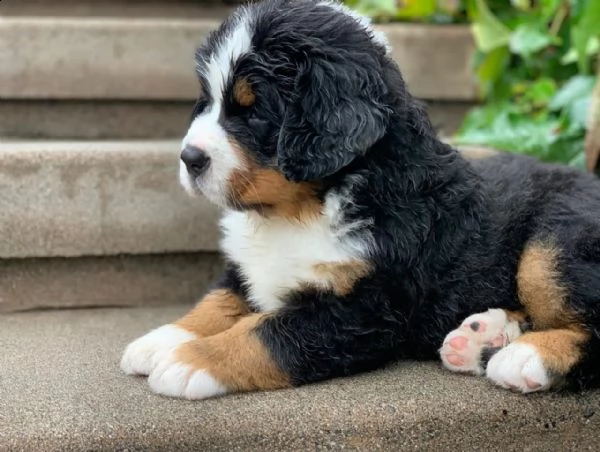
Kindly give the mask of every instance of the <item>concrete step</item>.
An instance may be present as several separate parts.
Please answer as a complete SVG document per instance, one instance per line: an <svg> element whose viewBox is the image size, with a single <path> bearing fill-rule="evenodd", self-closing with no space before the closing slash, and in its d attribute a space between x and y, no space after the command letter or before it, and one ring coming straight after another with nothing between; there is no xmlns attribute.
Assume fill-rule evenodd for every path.
<svg viewBox="0 0 600 452"><path fill-rule="evenodd" d="M178 184L179 141L60 141L2 140L0 144L0 265L0 311L9 311L61 307L138 306L191 302L198 298L219 272L221 265L216 252L219 234L217 229L218 211L204 199L191 199Z"/></svg>
<svg viewBox="0 0 600 452"><path fill-rule="evenodd" d="M158 139L180 137L185 129L198 88L193 68L193 53L198 44L232 9L217 1L213 4L194 0L180 1L129 1L59 0L52 2L37 0L3 3L0 22L0 136L66 139ZM456 130L466 112L475 102L475 83L471 73L470 59L474 49L469 29L459 26L396 25L381 25L393 44L395 54L414 93L429 103L433 120L443 134L451 134Z"/></svg>
<svg viewBox="0 0 600 452"><path fill-rule="evenodd" d="M0 136L6 136L36 139L84 140L113 139L140 139L138 140L180 138L185 134L194 102L192 100L172 101L81 100L0 100ZM466 112L473 106L473 102L451 101L428 101L428 110L434 124L441 134L452 135L460 125Z"/></svg>
<svg viewBox="0 0 600 452"><path fill-rule="evenodd" d="M79 100L0 100L0 136L36 139L83 140L103 140L136 139L140 140L181 138L185 134L194 102L190 101L153 101ZM449 114L449 119L457 117Z"/></svg>
<svg viewBox="0 0 600 452"><path fill-rule="evenodd" d="M177 12L181 6L177 1L171 14L165 2L159 5L160 14L152 14L149 6L145 14L127 16L121 6L112 9L115 14L105 11L111 7L94 6L87 13L65 15L69 8L48 5L40 8L12 7L12 14L0 17L0 99L55 99L190 100L197 95L197 87L193 59L195 49L206 34L216 27L229 10L208 8L200 2L185 5L185 17ZM434 26L414 24L383 24L376 27L388 35L393 52L414 95L424 99L463 101L473 101L477 97L471 62L474 46L469 28L462 26Z"/></svg>
<svg viewBox="0 0 600 452"><path fill-rule="evenodd" d="M2 5L2 15L6 17L62 17L87 18L94 17L139 18L182 18L197 17L200 10L202 18L219 20L232 9L234 4L242 3L242 0L174 0L104 0L100 2L96 0L54 0L50 3L46 0L20 0L16 2L10 2Z"/></svg>
<svg viewBox="0 0 600 452"><path fill-rule="evenodd" d="M175 141L4 141L0 145L0 231L0 258L65 257L176 252L215 251L219 235L216 227L218 211L204 199L191 199L178 184L178 176L180 144Z"/></svg>
<svg viewBox="0 0 600 452"><path fill-rule="evenodd" d="M597 450L600 430L600 392L566 395L546 394L523 396L492 387L485 379L452 374L441 370L437 363L400 363L385 370L291 390L235 395L196 403L160 397L150 392L144 379L127 377L119 372L118 364L123 347L132 339L154 327L174 319L186 311L184 307L165 308L88 310L24 313L0 316L0 450L17 451L134 450L263 451L312 450L519 451Z"/></svg>
<svg viewBox="0 0 600 452"><path fill-rule="evenodd" d="M222 268L220 256L216 253L169 253L138 255L122 255L94 257L0 259L0 313L41 309L70 308L93 308L119 306L169 306L197 301L219 274Z"/></svg>

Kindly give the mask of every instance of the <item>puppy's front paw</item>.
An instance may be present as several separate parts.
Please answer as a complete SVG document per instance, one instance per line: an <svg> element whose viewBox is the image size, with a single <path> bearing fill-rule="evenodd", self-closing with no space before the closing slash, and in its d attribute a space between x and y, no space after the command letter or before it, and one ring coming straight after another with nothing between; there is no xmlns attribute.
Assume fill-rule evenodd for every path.
<svg viewBox="0 0 600 452"><path fill-rule="evenodd" d="M502 387L516 390L525 393L549 389L553 383L543 363L542 359L533 345L520 343L516 342L501 350L492 357L487 365L486 376L494 383Z"/></svg>
<svg viewBox="0 0 600 452"><path fill-rule="evenodd" d="M447 335L440 350L440 354L443 364L447 369L458 372L468 372L477 375L482 375L484 371L483 353L485 349L495 350L505 346L521 335L521 331L518 320L510 320L507 314L503 309L491 309L486 312L472 315L463 321L460 327Z"/></svg>
<svg viewBox="0 0 600 452"><path fill-rule="evenodd" d="M163 359L176 347L195 338L194 334L187 331L174 325L164 325L135 340L127 346L123 355L120 365L121 369L128 375L149 375L159 362Z"/></svg>
<svg viewBox="0 0 600 452"><path fill-rule="evenodd" d="M171 397L179 397L191 400L197 400L222 395L228 392L226 388L204 368L208 364L193 346L193 342L181 346L167 354L156 366L148 378L148 382L154 392ZM205 366L201 366L204 361Z"/></svg>

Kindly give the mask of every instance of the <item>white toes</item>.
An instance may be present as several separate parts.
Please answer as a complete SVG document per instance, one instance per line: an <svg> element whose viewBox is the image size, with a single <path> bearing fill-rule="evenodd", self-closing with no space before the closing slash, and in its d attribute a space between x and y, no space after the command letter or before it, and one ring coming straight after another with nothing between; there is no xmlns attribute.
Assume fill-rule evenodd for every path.
<svg viewBox="0 0 600 452"><path fill-rule="evenodd" d="M179 345L195 338L193 334L174 325L164 325L139 338L128 345L125 350L120 365L121 369L127 374L132 375L149 375L159 361L163 359L171 350Z"/></svg>
<svg viewBox="0 0 600 452"><path fill-rule="evenodd" d="M447 335L440 350L440 354L444 367L455 372L466 372L481 375L485 372L481 362L482 348L493 347L503 347L521 335L518 321L509 320L505 311L501 309L491 309L485 312L472 315L465 319L458 328Z"/></svg>
<svg viewBox="0 0 600 452"><path fill-rule="evenodd" d="M196 371L191 376L189 380L186 393L186 397L189 399L200 399L222 395L227 393L227 389L215 379L206 371Z"/></svg>
<svg viewBox="0 0 600 452"><path fill-rule="evenodd" d="M487 377L497 385L506 388L515 389L521 392L526 393L549 389L553 382L549 376L538 353L534 347L528 344L513 343L496 353L490 360L487 366L486 373Z"/></svg>
<svg viewBox="0 0 600 452"><path fill-rule="evenodd" d="M518 337L521 333L518 321L512 321L508 319L506 312L502 309L490 309L484 313L475 314L468 317L462 322L461 327L463 329L475 332L479 338L478 341L481 343L487 343L491 342L500 335L504 336L505 345Z"/></svg>
<svg viewBox="0 0 600 452"><path fill-rule="evenodd" d="M203 399L225 394L228 390L215 379L206 370L194 370L191 366L174 361L169 355L164 361L160 362L150 375L148 381L151 388L155 392L166 396L184 398L192 400Z"/></svg>

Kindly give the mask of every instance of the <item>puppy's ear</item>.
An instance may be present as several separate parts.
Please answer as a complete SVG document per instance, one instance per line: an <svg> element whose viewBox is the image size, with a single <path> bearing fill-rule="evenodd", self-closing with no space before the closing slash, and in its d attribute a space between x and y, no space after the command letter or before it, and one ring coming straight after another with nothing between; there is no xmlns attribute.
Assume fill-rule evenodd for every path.
<svg viewBox="0 0 600 452"><path fill-rule="evenodd" d="M387 124L387 111L380 101L385 90L385 86L378 71L373 71L368 64L363 66L346 64L342 61L335 62L322 60L308 60L304 69L296 80L295 97L286 110L277 145L278 167L289 180L296 181L318 180L331 175L348 165L357 157L363 155L375 143L384 136Z"/></svg>

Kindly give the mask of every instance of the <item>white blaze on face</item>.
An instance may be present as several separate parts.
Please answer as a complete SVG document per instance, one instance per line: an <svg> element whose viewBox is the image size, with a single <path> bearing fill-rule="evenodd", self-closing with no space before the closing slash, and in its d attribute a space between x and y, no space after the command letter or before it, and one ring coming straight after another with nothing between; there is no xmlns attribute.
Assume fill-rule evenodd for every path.
<svg viewBox="0 0 600 452"><path fill-rule="evenodd" d="M239 58L251 49L251 37L247 15L242 11L236 23L214 51L206 62L201 62L201 70L206 80L211 99L209 105L193 120L182 143L182 150L187 146L194 146L206 152L210 159L210 165L204 174L198 178L192 177L188 172L183 162L180 162L180 181L184 188L191 194L197 194L199 190L211 201L222 206L226 206L227 190L227 182L232 172L241 167L242 163L229 141L227 133L219 122L223 106L223 100L227 82L231 78L233 66Z"/></svg>

